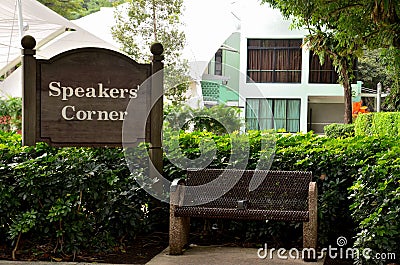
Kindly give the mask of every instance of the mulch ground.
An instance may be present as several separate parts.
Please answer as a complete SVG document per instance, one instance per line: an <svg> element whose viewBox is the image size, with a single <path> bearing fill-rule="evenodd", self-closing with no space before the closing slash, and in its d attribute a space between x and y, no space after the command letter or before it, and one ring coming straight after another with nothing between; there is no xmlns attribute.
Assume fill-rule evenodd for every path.
<svg viewBox="0 0 400 265"><path fill-rule="evenodd" d="M133 242L125 242L125 247L119 247L114 249L113 253L81 253L75 256L59 255L52 254L51 250L45 246L41 246L41 249L37 249L33 252L30 248L23 247L16 252L16 260L21 261L34 261L73 262L113 263L116 264L135 264L140 265L145 264L158 254L168 246L168 234L162 233L155 233L150 235L137 237ZM10 249L0 245L0 260L12 260L12 249Z"/></svg>

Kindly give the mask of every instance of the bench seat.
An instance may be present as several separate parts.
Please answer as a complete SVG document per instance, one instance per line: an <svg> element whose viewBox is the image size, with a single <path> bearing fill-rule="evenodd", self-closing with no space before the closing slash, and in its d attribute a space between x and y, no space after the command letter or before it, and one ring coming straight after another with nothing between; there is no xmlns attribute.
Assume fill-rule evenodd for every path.
<svg viewBox="0 0 400 265"><path fill-rule="evenodd" d="M196 217L201 218L224 219L231 219L254 220L268 220L287 221L291 221L308 222L309 218L309 211L293 211L285 210L287 211L273 210L265 210L251 209L241 210L229 208L219 208L188 206L184 207L180 207L175 210L175 217Z"/></svg>

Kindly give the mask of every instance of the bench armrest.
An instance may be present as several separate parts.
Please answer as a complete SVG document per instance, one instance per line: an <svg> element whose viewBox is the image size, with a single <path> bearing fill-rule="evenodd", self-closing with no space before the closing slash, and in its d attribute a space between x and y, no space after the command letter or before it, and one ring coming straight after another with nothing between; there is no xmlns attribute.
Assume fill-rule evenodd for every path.
<svg viewBox="0 0 400 265"><path fill-rule="evenodd" d="M179 185L185 185L186 183L187 182L183 179L177 178L173 180L170 186L170 192L176 192L177 189Z"/></svg>
<svg viewBox="0 0 400 265"><path fill-rule="evenodd" d="M170 189L170 204L172 205L181 206L183 201L184 193L184 189L186 182L184 179L174 179L171 184Z"/></svg>
<svg viewBox="0 0 400 265"><path fill-rule="evenodd" d="M313 215L317 215L317 211L318 195L317 185L316 182L311 182L309 183L308 202L310 216Z"/></svg>

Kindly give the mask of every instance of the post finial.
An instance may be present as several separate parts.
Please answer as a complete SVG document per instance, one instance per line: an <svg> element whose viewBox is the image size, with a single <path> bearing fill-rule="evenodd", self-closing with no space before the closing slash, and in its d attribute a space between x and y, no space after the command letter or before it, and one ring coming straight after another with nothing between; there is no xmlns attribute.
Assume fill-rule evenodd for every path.
<svg viewBox="0 0 400 265"><path fill-rule="evenodd" d="M160 43L156 42L151 45L150 50L153 55L161 55L164 51L163 45Z"/></svg>
<svg viewBox="0 0 400 265"><path fill-rule="evenodd" d="M36 41L33 36L27 35L26 35L22 38L21 43L22 47L25 49L34 49L36 45Z"/></svg>

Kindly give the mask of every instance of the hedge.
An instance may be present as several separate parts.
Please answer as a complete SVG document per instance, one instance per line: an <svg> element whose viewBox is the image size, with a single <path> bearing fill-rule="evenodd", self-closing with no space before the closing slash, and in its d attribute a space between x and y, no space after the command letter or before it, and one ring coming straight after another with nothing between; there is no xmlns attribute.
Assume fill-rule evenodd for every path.
<svg viewBox="0 0 400 265"><path fill-rule="evenodd" d="M109 251L126 239L133 240L139 234L154 231L168 231L168 205L155 201L136 184L126 165L122 150L115 148L53 148L41 143L33 147L20 147L20 135L9 133L0 133L0 243L15 245L19 238L28 239L35 244L49 244L62 253L77 253L81 251ZM336 245L336 239L343 235L349 240L348 247L354 241L358 248L370 247L377 251L383 248L398 250L399 235L394 232L400 230L400 221L394 218L399 210L399 173L400 161L397 157L399 138L393 137L360 136L337 139L308 134L276 134L276 150L271 169L280 170L311 170L319 188L318 209L319 222L318 233L319 246ZM208 235L212 242L223 240L263 243L274 242L286 247L301 246L301 223L216 221L216 226L202 220L193 220L193 230L200 240ZM199 157L204 147L200 143L209 142L215 145L216 151L209 167L225 168L231 155L231 136L196 131L179 133L179 144L184 155L191 159ZM262 140L272 138L269 132L251 131L247 133L250 148L248 169L254 168L264 150L260 150ZM164 175L170 179L184 176L184 170L176 166L165 155L164 160ZM234 140L240 143L242 135L233 135Z"/></svg>
<svg viewBox="0 0 400 265"><path fill-rule="evenodd" d="M122 239L132 240L139 234L154 231L156 226L161 225L167 226L167 222L160 222L159 214L153 210L159 205L136 184L134 178L126 167L124 155L121 149L111 148L90 149L86 148L53 148L40 142L34 147L21 147L20 143L21 139L20 135L0 132L0 245L5 244L15 247L19 243L28 240L35 246L46 245L57 253L65 255L76 255L82 251L99 252L111 251L115 246L119 246ZM167 210L163 209L161 215L165 216ZM44 252L37 250L38 255Z"/></svg>
<svg viewBox="0 0 400 265"><path fill-rule="evenodd" d="M400 135L400 112L379 112L377 113L370 113L360 114L355 121L355 134L358 136L379 136L377 137L395 136Z"/></svg>
<svg viewBox="0 0 400 265"><path fill-rule="evenodd" d="M355 125L353 124L338 124L335 123L331 124L324 126L324 131L326 136L332 138L347 137L351 137L355 135L355 133L354 129Z"/></svg>
<svg viewBox="0 0 400 265"><path fill-rule="evenodd" d="M358 225L358 232L354 246L360 250L360 252L368 248L373 251L369 254L372 259L366 260L362 256L357 260L371 264L387 264L388 256L394 253L399 264L400 256L400 221L399 217L400 207L400 157L399 159L400 148L397 141L391 144L386 151L378 153L370 158L375 163L369 163L363 166L350 190L353 203L351 207L352 216ZM380 259L382 254L386 256L386 259Z"/></svg>

